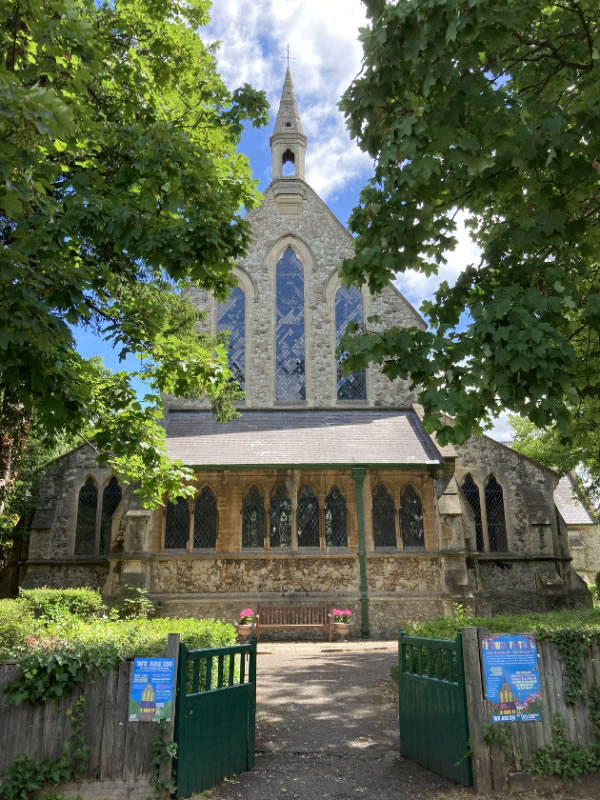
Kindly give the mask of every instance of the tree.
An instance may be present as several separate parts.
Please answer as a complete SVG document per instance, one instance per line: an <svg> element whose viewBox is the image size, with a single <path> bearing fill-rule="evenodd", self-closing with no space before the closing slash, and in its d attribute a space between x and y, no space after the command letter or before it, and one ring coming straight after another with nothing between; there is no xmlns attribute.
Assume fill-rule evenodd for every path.
<svg viewBox="0 0 600 800"><path fill-rule="evenodd" d="M600 423L600 11L596 0L414 0L406 3L365 0L371 25L361 31L365 66L340 101L351 133L376 162L374 177L364 189L349 222L356 235L356 256L342 264L343 280L378 291L407 268L433 274L456 243L456 214L462 212L481 251L480 263L467 265L453 288L442 282L433 302L423 303L430 330L379 330L377 325L341 342L351 356L345 363L350 371L376 361L390 378L411 377L425 411L425 428L438 431L438 442L460 442L488 427L502 409L514 410L539 427L555 424L562 435L577 427L580 437ZM455 418L452 426L442 424L443 412Z"/></svg>
<svg viewBox="0 0 600 800"><path fill-rule="evenodd" d="M214 47L204 45L195 30L208 21L209 0L0 0L4 24L0 30L0 298L0 514L6 492L16 479L32 419L48 433L81 434L96 447L99 460L110 463L126 480L138 482L145 503L158 504L165 492L185 492L190 473L165 457L160 392L209 398L217 418L225 421L235 413L231 403L241 395L228 370L224 338L197 335L198 314L185 300L184 289L191 282L224 298L234 282L229 271L249 243L249 229L238 213L255 205L258 196L246 159L235 151L245 119L257 126L267 123L266 96L246 85L230 94L216 73ZM72 326L91 326L125 355L135 354L141 361L137 373L108 372L99 359L84 360L76 350ZM145 380L149 393L140 403L131 384L135 375Z"/></svg>

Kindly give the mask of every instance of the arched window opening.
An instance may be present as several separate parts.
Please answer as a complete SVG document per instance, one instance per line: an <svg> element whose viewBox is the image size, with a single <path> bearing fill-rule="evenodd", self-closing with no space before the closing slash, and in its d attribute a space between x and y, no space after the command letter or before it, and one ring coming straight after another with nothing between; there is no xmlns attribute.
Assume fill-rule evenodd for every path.
<svg viewBox="0 0 600 800"><path fill-rule="evenodd" d="M375 547L397 547L395 527L395 508L393 500L384 486L380 484L376 489L373 495L372 517L373 523L373 534Z"/></svg>
<svg viewBox="0 0 600 800"><path fill-rule="evenodd" d="M265 520L264 501L257 488L253 485L246 494L243 501L242 518L242 548L264 548L265 526Z"/></svg>
<svg viewBox="0 0 600 800"><path fill-rule="evenodd" d="M318 499L310 486L305 486L301 492L298 499L297 516L297 525L298 547L320 547L319 516L319 506Z"/></svg>
<svg viewBox="0 0 600 800"><path fill-rule="evenodd" d="M229 331L228 348L228 365L233 377L243 391L245 384L245 294L239 286L231 291L226 303L217 303L217 332Z"/></svg>
<svg viewBox="0 0 600 800"><path fill-rule="evenodd" d="M188 502L187 498L180 497L174 502L168 501L166 509L165 536L165 550L170 549L186 549L188 544L190 523Z"/></svg>
<svg viewBox="0 0 600 800"><path fill-rule="evenodd" d="M216 547L218 515L216 497L209 487L204 487L200 494L196 499L194 509L194 525L193 544L194 548L209 548L213 549Z"/></svg>
<svg viewBox="0 0 600 800"><path fill-rule="evenodd" d="M110 553L112 522L113 515L122 499L122 489L117 479L113 477L104 489L102 497L102 504L100 528L99 549L99 553L103 555Z"/></svg>
<svg viewBox="0 0 600 800"><path fill-rule="evenodd" d="M508 549L503 494L503 489L492 474L487 481L485 487L485 503L487 523L489 550L492 552L506 552Z"/></svg>
<svg viewBox="0 0 600 800"><path fill-rule="evenodd" d="M273 493L270 500L270 545L271 549L280 548L287 548L291 547L292 510L290 499L284 487L278 487Z"/></svg>
<svg viewBox="0 0 600 800"><path fill-rule="evenodd" d="M276 266L276 400L286 402L305 401L305 344L304 321L304 283L303 266L291 247L288 247Z"/></svg>
<svg viewBox="0 0 600 800"><path fill-rule="evenodd" d="M347 511L345 498L341 493L337 486L333 486L329 493L325 499L325 538L327 547L347 547Z"/></svg>
<svg viewBox="0 0 600 800"><path fill-rule="evenodd" d="M94 555L96 543L96 526L98 495L98 490L92 478L90 476L80 490L78 500L78 506L75 541L75 555Z"/></svg>
<svg viewBox="0 0 600 800"><path fill-rule="evenodd" d="M293 177L296 175L295 158L294 152L289 148L285 150L282 156L282 175L288 177Z"/></svg>
<svg viewBox="0 0 600 800"><path fill-rule="evenodd" d="M400 521L402 540L404 548L419 548L424 549L425 544L424 539L424 526L422 505L421 500L416 491L409 485L403 492L400 505Z"/></svg>
<svg viewBox="0 0 600 800"><path fill-rule="evenodd" d="M471 507L474 516L476 533L476 546L478 552L484 552L484 545L480 498L479 489L470 474L467 474L462 483L462 490L465 497Z"/></svg>
<svg viewBox="0 0 600 800"><path fill-rule="evenodd" d="M336 291L335 305L336 349L339 344L349 322L354 321L360 324L364 321L362 293L355 287L341 287ZM342 366L347 357L347 353L336 353L337 377L337 400L366 400L366 370L343 375Z"/></svg>

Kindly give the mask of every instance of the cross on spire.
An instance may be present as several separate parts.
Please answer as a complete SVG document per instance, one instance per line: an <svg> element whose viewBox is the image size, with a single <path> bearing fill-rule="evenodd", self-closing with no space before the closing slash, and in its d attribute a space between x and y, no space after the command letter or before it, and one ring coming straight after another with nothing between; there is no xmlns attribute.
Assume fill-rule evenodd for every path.
<svg viewBox="0 0 600 800"><path fill-rule="evenodd" d="M290 47L288 42L287 48L287 52L285 56L281 57L281 60L287 60L287 68L289 71L289 65L290 59L295 60L293 59L295 58L290 56Z"/></svg>

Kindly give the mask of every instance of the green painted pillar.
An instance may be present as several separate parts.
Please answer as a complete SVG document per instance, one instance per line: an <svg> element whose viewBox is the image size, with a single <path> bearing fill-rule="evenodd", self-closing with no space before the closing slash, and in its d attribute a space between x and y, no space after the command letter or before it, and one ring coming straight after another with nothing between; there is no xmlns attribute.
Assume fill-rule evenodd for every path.
<svg viewBox="0 0 600 800"><path fill-rule="evenodd" d="M369 633L368 594L364 524L363 491L363 484L366 471L366 467L352 467L352 474L355 485L357 512L358 536L358 551L360 575L361 609L361 635L363 638L368 637Z"/></svg>

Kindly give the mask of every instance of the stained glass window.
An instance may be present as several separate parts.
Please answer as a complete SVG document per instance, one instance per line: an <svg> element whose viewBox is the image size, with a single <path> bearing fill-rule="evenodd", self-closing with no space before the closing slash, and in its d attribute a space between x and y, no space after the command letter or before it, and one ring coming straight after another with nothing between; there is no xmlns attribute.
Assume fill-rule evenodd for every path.
<svg viewBox="0 0 600 800"><path fill-rule="evenodd" d="M228 350L228 364L234 379L243 391L245 384L245 295L242 289L238 287L232 290L226 302L217 304L217 332L229 331Z"/></svg>
<svg viewBox="0 0 600 800"><path fill-rule="evenodd" d="M113 515L122 498L122 490L117 479L113 477L109 482L103 491L100 529L99 550L99 554L108 554L110 551L112 522Z"/></svg>
<svg viewBox="0 0 600 800"><path fill-rule="evenodd" d="M475 521L476 537L476 546L478 552L484 552L484 545L479 488L474 481L470 474L467 474L462 483L462 490L465 497L472 509Z"/></svg>
<svg viewBox="0 0 600 800"><path fill-rule="evenodd" d="M361 291L353 286L351 287L340 287L337 291L335 301L336 339L336 347L338 346L347 326L350 321L364 322L363 309L363 299ZM347 356L343 353L336 355L337 375L337 397L341 400L366 400L366 371L354 372L344 376L342 372L342 364Z"/></svg>
<svg viewBox="0 0 600 800"><path fill-rule="evenodd" d="M319 532L319 506L318 499L310 486L305 486L301 492L298 499L297 514L297 525L298 547L320 547Z"/></svg>
<svg viewBox="0 0 600 800"><path fill-rule="evenodd" d="M194 533L193 544L194 548L215 548L217 536L217 503L215 495L209 487L204 487L199 496L196 498L194 510Z"/></svg>
<svg viewBox="0 0 600 800"><path fill-rule="evenodd" d="M492 474L487 481L485 487L485 502L488 534L489 550L492 552L506 552L508 549L503 494L503 489Z"/></svg>
<svg viewBox="0 0 600 800"><path fill-rule="evenodd" d="M270 546L272 550L278 548L287 548L291 547L291 537L292 513L291 502L286 490L282 487L278 487L273 493L270 500Z"/></svg>
<svg viewBox="0 0 600 800"><path fill-rule="evenodd" d="M347 516L346 501L337 486L333 486L331 490L325 499L325 537L327 547L347 547Z"/></svg>
<svg viewBox="0 0 600 800"><path fill-rule="evenodd" d="M417 492L409 485L404 491L401 498L400 509L400 520L402 540L404 548L424 548L424 528L422 504Z"/></svg>
<svg viewBox="0 0 600 800"><path fill-rule="evenodd" d="M98 496L98 491L93 479L89 477L79 492L75 542L75 549L74 551L76 555L94 555L95 551L96 527L96 523Z"/></svg>
<svg viewBox="0 0 600 800"><path fill-rule="evenodd" d="M288 247L276 267L276 400L289 402L305 400L305 344L304 321L304 285L303 266L291 247Z"/></svg>
<svg viewBox="0 0 600 800"><path fill-rule="evenodd" d="M263 499L256 487L252 486L248 491L243 500L242 517L242 548L264 548L265 522L264 504Z"/></svg>
<svg viewBox="0 0 600 800"><path fill-rule="evenodd" d="M189 537L189 510L187 498L180 497L174 502L168 501L166 511L165 540L165 549L186 549Z"/></svg>
<svg viewBox="0 0 600 800"><path fill-rule="evenodd" d="M373 534L375 547L397 547L395 525L395 519L396 513L393 499L384 486L380 484L376 489L373 495L372 515L373 525Z"/></svg>

